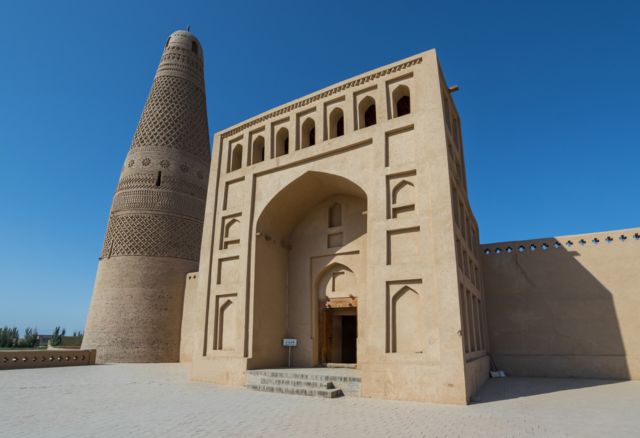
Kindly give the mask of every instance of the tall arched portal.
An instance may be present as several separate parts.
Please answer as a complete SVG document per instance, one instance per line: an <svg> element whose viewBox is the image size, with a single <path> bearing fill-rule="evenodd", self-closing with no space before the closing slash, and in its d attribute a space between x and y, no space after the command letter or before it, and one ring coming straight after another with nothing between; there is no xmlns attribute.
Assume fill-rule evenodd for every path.
<svg viewBox="0 0 640 438"><path fill-rule="evenodd" d="M293 353L293 366L307 367L329 362L355 363L357 356L357 301L365 286L367 211L367 196L359 186L342 177L326 173L308 172L285 187L264 208L256 223L253 315L250 342L249 368L287 366L286 350L281 347L282 337L297 338L298 344Z"/></svg>

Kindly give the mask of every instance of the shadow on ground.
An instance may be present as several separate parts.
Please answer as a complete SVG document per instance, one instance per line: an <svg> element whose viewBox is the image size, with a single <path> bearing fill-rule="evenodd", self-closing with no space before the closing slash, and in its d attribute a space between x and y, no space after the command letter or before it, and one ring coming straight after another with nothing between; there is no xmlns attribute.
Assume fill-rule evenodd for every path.
<svg viewBox="0 0 640 438"><path fill-rule="evenodd" d="M563 378L540 378L508 377L506 378L493 378L488 380L476 395L471 398L471 404L487 403L556 392L618 383L623 381L621 380L589 379Z"/></svg>

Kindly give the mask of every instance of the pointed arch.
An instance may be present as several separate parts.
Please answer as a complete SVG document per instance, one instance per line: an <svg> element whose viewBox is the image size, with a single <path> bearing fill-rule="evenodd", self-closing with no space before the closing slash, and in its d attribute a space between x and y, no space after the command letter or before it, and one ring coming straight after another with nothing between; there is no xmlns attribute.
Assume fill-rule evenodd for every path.
<svg viewBox="0 0 640 438"><path fill-rule="evenodd" d="M329 264L318 273L315 280L315 286L317 291L316 296L318 300L323 301L328 298L349 297L357 297L357 278L353 270L345 264L338 262L333 262Z"/></svg>
<svg viewBox="0 0 640 438"><path fill-rule="evenodd" d="M265 157L265 141L263 136L259 135L253 140L252 149L251 164L255 164L264 161Z"/></svg>
<svg viewBox="0 0 640 438"><path fill-rule="evenodd" d="M393 111L393 117L400 117L411 113L411 104L410 91L408 86L404 85L399 85L394 89L392 93Z"/></svg>
<svg viewBox="0 0 640 438"><path fill-rule="evenodd" d="M234 303L231 299L227 299L219 308L218 317L217 338L217 349L222 350L235 350L235 340L236 336L235 329L235 308Z"/></svg>
<svg viewBox="0 0 640 438"><path fill-rule="evenodd" d="M344 135L344 117L343 112L341 108L334 108L331 112L329 118L329 139L337 137Z"/></svg>
<svg viewBox="0 0 640 438"><path fill-rule="evenodd" d="M414 184L411 182L404 179L395 185L392 191L392 204L395 206L399 205L414 204L414 192L413 194Z"/></svg>
<svg viewBox="0 0 640 438"><path fill-rule="evenodd" d="M313 118L309 117L303 123L301 129L301 147L304 148L315 145L316 142L315 125Z"/></svg>
<svg viewBox="0 0 640 438"><path fill-rule="evenodd" d="M237 225L239 225L239 220L235 219L230 220L225 226L224 237L227 238L231 238L235 237L237 229Z"/></svg>
<svg viewBox="0 0 640 438"><path fill-rule="evenodd" d="M419 293L410 286L406 285L400 289L391 297L389 313L390 313L390 352L395 353L416 353L420 352L419 337L415 336L419 329L418 324L419 319L420 299Z"/></svg>
<svg viewBox="0 0 640 438"><path fill-rule="evenodd" d="M242 163L242 152L243 154L242 148L243 150L242 145L238 144L233 147L232 153L230 170L233 171L241 168Z"/></svg>
<svg viewBox="0 0 640 438"><path fill-rule="evenodd" d="M276 157L284 155L289 153L289 133L287 128L282 127L277 131L276 138L276 149L275 153Z"/></svg>
<svg viewBox="0 0 640 438"><path fill-rule="evenodd" d="M358 106L359 121L358 125L359 129L371 126L376 124L377 120L376 113L376 103L372 96L367 96L362 99Z"/></svg>
<svg viewBox="0 0 640 438"><path fill-rule="evenodd" d="M366 212L367 194L356 179L326 172L308 171L282 183L282 188L255 207L256 220L252 233L255 237L255 269L253 275L254 292L252 301L253 321L249 334L253 340L251 344L243 343L245 355L251 354L256 367L283 367L288 363L285 349L274 348L288 332L287 304L301 289L297 287L297 282L290 283L288 273L294 262L291 258L292 251L296 251L303 240L291 240L299 225L313 212L313 218L320 216L322 222L318 225L326 230L327 207L335 200L345 203L342 198L354 197L350 201ZM313 269L313 276L307 284L315 296L309 302L309 317L313 338L303 341L312 348L298 358L306 366L318 365L320 338L319 317L320 303L315 295L319 270ZM346 269L344 275L338 273L335 277L337 291L356 292L362 289L343 287L344 282L351 274ZM349 236L350 242L366 235L366 219L354 229L356 234ZM348 260L351 256L343 258L336 254L340 261ZM346 296L345 301L351 300Z"/></svg>

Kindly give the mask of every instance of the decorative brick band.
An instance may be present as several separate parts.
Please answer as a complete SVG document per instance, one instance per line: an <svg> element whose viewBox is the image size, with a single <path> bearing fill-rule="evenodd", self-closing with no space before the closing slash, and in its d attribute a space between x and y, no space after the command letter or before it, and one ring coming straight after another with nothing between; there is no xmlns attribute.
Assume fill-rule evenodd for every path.
<svg viewBox="0 0 640 438"><path fill-rule="evenodd" d="M206 194L207 190L205 186L188 182L183 179L165 175L162 179L162 189L169 190L186 194L193 196L201 200L206 200ZM140 173L138 174L130 175L122 178L119 182L116 192L135 189L158 189L155 185L156 181L156 173Z"/></svg>
<svg viewBox="0 0 640 438"><path fill-rule="evenodd" d="M201 220L204 215L205 205L204 200L196 199L186 194L172 191L162 190L155 191L144 189L142 190L135 190L123 191L116 193L112 206L112 213L135 210L159 211L188 216L197 220Z"/></svg>
<svg viewBox="0 0 640 438"><path fill-rule="evenodd" d="M112 215L109 221L100 259L121 256L143 256L170 257L198 261L200 249L202 230L202 221L177 216L165 215L137 214L128 214L124 215Z"/></svg>

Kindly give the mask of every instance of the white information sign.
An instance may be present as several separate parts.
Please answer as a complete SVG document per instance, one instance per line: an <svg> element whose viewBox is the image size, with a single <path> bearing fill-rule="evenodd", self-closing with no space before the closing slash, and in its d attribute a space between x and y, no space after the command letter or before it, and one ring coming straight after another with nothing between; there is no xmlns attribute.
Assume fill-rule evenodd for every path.
<svg viewBox="0 0 640 438"><path fill-rule="evenodd" d="M283 346L286 347L296 347L297 345L297 339L293 338L283 338L282 343Z"/></svg>

